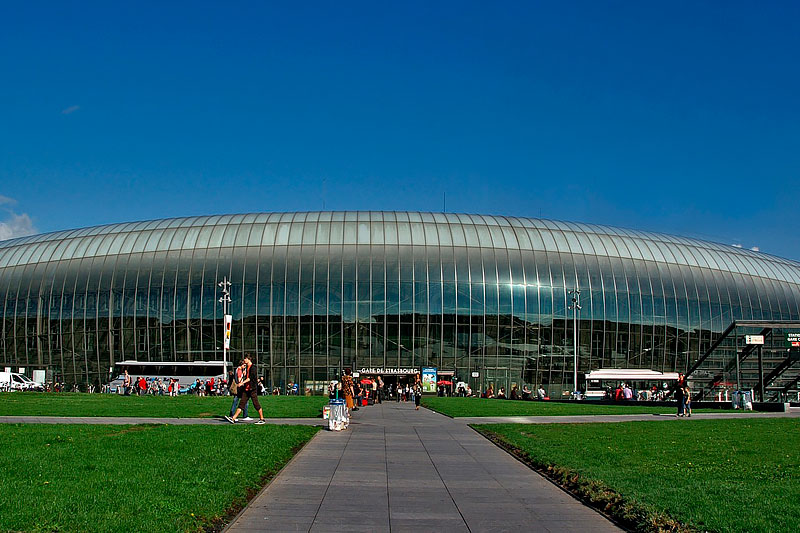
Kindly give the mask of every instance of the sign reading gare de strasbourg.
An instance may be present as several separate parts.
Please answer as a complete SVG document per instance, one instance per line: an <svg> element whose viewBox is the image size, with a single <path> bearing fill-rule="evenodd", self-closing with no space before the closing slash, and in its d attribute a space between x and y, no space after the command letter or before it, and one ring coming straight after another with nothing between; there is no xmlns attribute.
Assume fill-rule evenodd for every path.
<svg viewBox="0 0 800 533"><path fill-rule="evenodd" d="M374 367L370 368L360 368L360 374L375 375L397 375L401 376L406 375L414 375L420 373L419 369L415 368L389 368Z"/></svg>

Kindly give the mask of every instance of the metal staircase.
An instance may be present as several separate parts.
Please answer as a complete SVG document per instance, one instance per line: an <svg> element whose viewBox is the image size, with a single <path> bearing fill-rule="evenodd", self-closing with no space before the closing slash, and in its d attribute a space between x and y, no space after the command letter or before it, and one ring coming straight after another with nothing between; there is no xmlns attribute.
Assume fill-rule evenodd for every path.
<svg viewBox="0 0 800 533"><path fill-rule="evenodd" d="M798 385L800 381L800 347L787 344L788 334L800 332L800 321L733 321L689 369L686 374L695 392L695 398L699 400L713 400L726 397L734 390L753 390L758 401L798 401Z"/></svg>

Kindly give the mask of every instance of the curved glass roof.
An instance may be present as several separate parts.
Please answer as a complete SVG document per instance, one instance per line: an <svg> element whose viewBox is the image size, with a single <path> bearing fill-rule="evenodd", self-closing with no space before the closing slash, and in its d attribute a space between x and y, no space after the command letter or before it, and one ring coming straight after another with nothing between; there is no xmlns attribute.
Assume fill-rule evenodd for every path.
<svg viewBox="0 0 800 533"><path fill-rule="evenodd" d="M188 217L106 225L34 235L0 242L0 268L36 263L97 256L201 248L330 244L335 245L394 245L502 248L607 256L687 265L741 273L800 284L800 263L762 253L726 245L676 236L589 224L529 218L446 213L394 212L310 212L260 213Z"/></svg>

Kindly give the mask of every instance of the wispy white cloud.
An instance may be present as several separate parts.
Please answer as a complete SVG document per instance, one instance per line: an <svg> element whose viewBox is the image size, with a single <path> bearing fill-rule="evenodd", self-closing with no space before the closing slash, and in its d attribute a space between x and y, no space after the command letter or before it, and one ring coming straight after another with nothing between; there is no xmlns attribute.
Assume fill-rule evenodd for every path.
<svg viewBox="0 0 800 533"><path fill-rule="evenodd" d="M0 217L3 217L0 221L0 241L31 235L39 232L38 231L27 213L18 214L8 207L17 204L15 199L0 195Z"/></svg>
<svg viewBox="0 0 800 533"><path fill-rule="evenodd" d="M80 109L80 105L73 105L66 108L61 111L61 114L68 115L77 111Z"/></svg>

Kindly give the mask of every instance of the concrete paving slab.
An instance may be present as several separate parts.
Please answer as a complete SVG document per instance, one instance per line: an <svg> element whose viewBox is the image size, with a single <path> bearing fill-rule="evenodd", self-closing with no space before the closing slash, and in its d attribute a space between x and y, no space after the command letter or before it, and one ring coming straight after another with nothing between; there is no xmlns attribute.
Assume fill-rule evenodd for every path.
<svg viewBox="0 0 800 533"><path fill-rule="evenodd" d="M385 403L360 409L353 417L350 428L344 432L319 432L307 445L228 527L228 532L255 531L259 526L264 531L298 530L309 531L412 531L416 533L428 531L621 531L604 517L571 497L460 422L423 409L416 412L411 404ZM304 503L295 516L290 516L292 496ZM314 483L303 483L304 477L312 475ZM311 522L302 519L316 509Z"/></svg>

